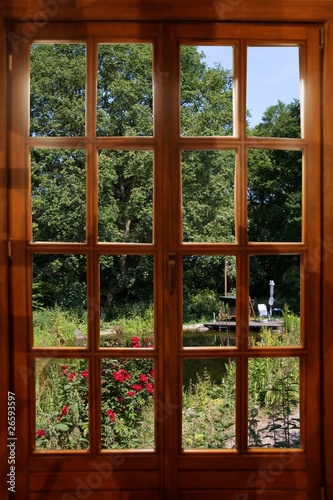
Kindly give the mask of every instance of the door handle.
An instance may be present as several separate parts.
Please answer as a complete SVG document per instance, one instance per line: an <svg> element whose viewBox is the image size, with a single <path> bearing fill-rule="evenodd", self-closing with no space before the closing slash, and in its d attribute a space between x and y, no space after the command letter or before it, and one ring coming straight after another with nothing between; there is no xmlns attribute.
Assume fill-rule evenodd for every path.
<svg viewBox="0 0 333 500"><path fill-rule="evenodd" d="M174 291L175 283L175 272L176 258L176 254L169 254L168 256L168 260L169 280L169 291L170 295L173 295Z"/></svg>

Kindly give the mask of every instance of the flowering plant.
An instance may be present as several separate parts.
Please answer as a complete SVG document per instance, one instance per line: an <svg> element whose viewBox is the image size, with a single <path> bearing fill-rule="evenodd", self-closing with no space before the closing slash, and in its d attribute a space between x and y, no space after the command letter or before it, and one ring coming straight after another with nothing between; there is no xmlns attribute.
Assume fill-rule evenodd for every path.
<svg viewBox="0 0 333 500"><path fill-rule="evenodd" d="M101 401L102 419L101 424L102 448L136 448L153 446L154 436L154 406L153 402L154 380L154 363L152 359L143 358L113 359L102 359L101 368ZM36 426L36 448L41 449L81 449L88 448L89 444L88 382L89 376L87 361L82 359L62 360L52 359L50 360L36 360L36 371L42 374L40 378L44 383L39 382L37 387ZM138 337L131 337L131 347L152 347L148 336L142 344Z"/></svg>

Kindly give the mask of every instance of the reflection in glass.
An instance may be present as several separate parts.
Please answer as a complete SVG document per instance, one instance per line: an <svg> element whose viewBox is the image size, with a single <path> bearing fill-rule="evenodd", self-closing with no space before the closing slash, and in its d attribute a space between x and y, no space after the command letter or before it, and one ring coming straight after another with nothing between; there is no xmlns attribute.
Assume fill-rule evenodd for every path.
<svg viewBox="0 0 333 500"><path fill-rule="evenodd" d="M154 361L150 359L131 359L103 359L101 366L101 376L102 444L102 449L154 449Z"/></svg>
<svg viewBox="0 0 333 500"><path fill-rule="evenodd" d="M153 348L154 344L154 286L153 282L154 270L154 261L152 255L101 255L100 260L100 328L101 347Z"/></svg>
<svg viewBox="0 0 333 500"><path fill-rule="evenodd" d="M249 412L248 416L249 430L248 438L250 447L285 448L300 448L300 408L299 379L299 358L254 358L249 360Z"/></svg>
<svg viewBox="0 0 333 500"><path fill-rule="evenodd" d="M153 234L153 151L118 151L102 150L99 155L98 205L99 213L98 221L99 241L111 242L152 243Z"/></svg>
<svg viewBox="0 0 333 500"><path fill-rule="evenodd" d="M250 320L250 344L256 346L295 346L301 344L300 297L300 255L272 255L268 256L260 255L250 257L250 296L253 302L253 307L256 317L255 321Z"/></svg>
<svg viewBox="0 0 333 500"><path fill-rule="evenodd" d="M261 149L248 151L248 235L249 241L258 242L288 242L301 241L302 237L302 152L298 151L274 150Z"/></svg>
<svg viewBox="0 0 333 500"><path fill-rule="evenodd" d="M236 397L236 363L234 358L227 359L185 359L183 363L183 390L182 413L182 445L184 449L213 448L221 448L226 449L235 448L235 419Z"/></svg>
<svg viewBox="0 0 333 500"><path fill-rule="evenodd" d="M35 44L31 45L30 60L30 136L56 136L69 137L85 135L85 98L86 76L86 47L82 44Z"/></svg>
<svg viewBox="0 0 333 500"><path fill-rule="evenodd" d="M182 45L180 49L181 69L181 86L180 93L181 115L181 136L225 136L233 134L233 79L232 58L233 48L229 46L203 46L199 47Z"/></svg>
<svg viewBox="0 0 333 500"><path fill-rule="evenodd" d="M250 116L248 116L251 128L248 132L250 135L293 138L300 137L300 85L299 62L299 47L248 47L247 56L247 106Z"/></svg>
<svg viewBox="0 0 333 500"><path fill-rule="evenodd" d="M182 194L183 216L183 240L189 242L216 242L231 243L235 241L235 198L234 194L235 184L235 152L228 150L218 151L183 151L181 155L182 167Z"/></svg>
<svg viewBox="0 0 333 500"><path fill-rule="evenodd" d="M33 258L33 283L32 287L33 325L34 347L41 347L83 347L87 346L87 296L86 273L86 255L69 255L35 254Z"/></svg>
<svg viewBox="0 0 333 500"><path fill-rule="evenodd" d="M202 346L228 346L235 345L236 339L236 323L235 319L236 305L236 256L218 256L194 255L183 257L183 346L187 347Z"/></svg>
<svg viewBox="0 0 333 500"><path fill-rule="evenodd" d="M98 50L98 76L97 99L97 136L153 136L153 96L152 73L152 44L100 44Z"/></svg>
<svg viewBox="0 0 333 500"><path fill-rule="evenodd" d="M77 450L89 448L89 422L88 385L89 373L87 360L81 359L36 359L36 450Z"/></svg>
<svg viewBox="0 0 333 500"><path fill-rule="evenodd" d="M31 196L33 241L66 242L85 242L86 238L86 151L82 150L54 149L31 149Z"/></svg>

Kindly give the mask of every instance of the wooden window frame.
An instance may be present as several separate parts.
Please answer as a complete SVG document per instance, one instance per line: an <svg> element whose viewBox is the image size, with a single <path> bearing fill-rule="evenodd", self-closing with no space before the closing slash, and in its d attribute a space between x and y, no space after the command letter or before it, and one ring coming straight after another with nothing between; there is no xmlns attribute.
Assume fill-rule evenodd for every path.
<svg viewBox="0 0 333 500"><path fill-rule="evenodd" d="M321 326L323 330L323 337L322 341L324 378L323 383L324 401L325 401L323 417L325 432L325 468L328 472L333 461L332 443L333 438L329 423L332 412L332 390L330 382L332 373L331 362L333 351L333 346L331 340L329 320L330 300L333 284L333 275L331 264L331 235L333 230L331 190L333 186L333 177L331 165L333 156L331 152L333 141L331 136L333 128L331 123L333 103L330 93L330 84L332 80L333 70L332 59L333 47L332 30L333 26L331 16L333 9L329 2L298 1L292 6L287 6L288 2L277 2L270 13L263 12L264 7L263 3L258 0L251 2L252 9L247 10L246 5L241 5L237 8L237 12L229 13L227 9L225 16L231 20L259 20L290 21L301 20L311 22L315 20L325 23L326 38L324 56L324 73L322 90L318 89L324 100L325 104L323 111L323 128L318 139L318 147L323 147L324 163L323 174L322 197L312 209L318 211L323 221L323 237L311 251L319 253L318 246L322 246L321 263L322 288L317 297L322 297L322 313ZM8 253L7 238L3 238L1 242L1 261L3 272L0 284L5 297L7 297ZM5 7L6 16L19 19L22 14L22 6L16 1ZM5 298L1 305L2 316L4 320L4 331L9 332L8 302ZM212 15L212 20L216 19L216 10L208 9L208 13L198 6L195 16L203 18L208 15ZM4 193L7 189L6 162L3 162L0 174ZM4 152L6 149L6 121L1 119L1 141ZM7 59L5 43L2 38L0 47L2 64L7 68ZM326 478L326 487L327 499L333 492L333 485L328 473ZM1 340L4 354L9 352L9 336L4 335ZM9 381L9 370L8 363L3 363L2 368L3 380ZM1 220L2 234L8 235L7 218L3 216ZM125 16L124 7L120 8L114 5L113 16ZM7 212L7 196L0 198L4 216ZM89 5L87 3L83 8L86 21L92 14ZM2 116L6 116L6 103L3 98L0 103ZM24 11L27 17L32 17L34 13L31 7L25 6ZM2 77L0 81L0 89L6 91L7 87L6 79ZM65 7L60 9L59 17L69 15ZM161 9L157 15L167 17L168 13ZM311 381L314 392L318 390L317 382ZM135 13L130 10L125 14L135 18ZM6 396L5 389L10 386L7 382L2 395ZM314 365L314 369L318 371L318 366ZM2 24L2 32L6 26ZM262 248L264 254L267 248ZM174 5L175 13L178 8ZM152 13L154 9L147 9ZM196 250L192 246L191 251Z"/></svg>

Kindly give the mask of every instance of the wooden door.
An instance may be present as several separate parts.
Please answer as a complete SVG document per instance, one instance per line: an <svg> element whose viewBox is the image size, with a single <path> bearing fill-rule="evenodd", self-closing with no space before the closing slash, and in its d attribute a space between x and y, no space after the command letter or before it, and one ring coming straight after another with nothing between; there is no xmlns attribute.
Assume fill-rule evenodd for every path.
<svg viewBox="0 0 333 500"><path fill-rule="evenodd" d="M174 498L272 499L282 495L287 499L315 499L319 496L320 478L319 386L320 376L319 305L320 269L320 57L319 26L119 23L47 24L27 45L23 24L10 26L13 37L9 146L11 177L10 203L13 252L11 271L11 298L13 322L13 387L17 408L17 470L16 485L18 498ZM296 135L250 133L246 121L247 97L247 67L252 47L295 49L298 55L301 93L301 123ZM281 340L281 332L272 340L268 322L264 337L249 335L249 298L253 289L253 277L257 268L281 270L285 288L300 310L300 337ZM301 186L294 219L298 230L290 241L282 236L285 204L277 214L275 237L260 238L251 228L265 224L250 201L257 166L271 164L272 192L278 169L283 171L289 157ZM184 326L193 296L194 281L204 291L206 282L221 283L227 274L236 302L235 332L225 332L226 325L221 321L216 334L219 343L213 344L193 333L194 342L189 346ZM190 102L191 79L180 81L195 46L214 46L229 49L233 63L225 75L229 98L223 105L217 96L218 72L205 75L215 98L205 116L205 94ZM190 204L197 203L205 186L217 204L230 203L215 218L216 227L209 227L210 219L197 223ZM149 314L139 306L145 300L154 316L153 330L144 323L134 333L128 325L137 314ZM57 312L52 331L38 324L38 312L47 308L45 304ZM127 312L123 323L112 323L112 306L118 311L130 296L133 311ZM69 298L81 307L80 316L64 317ZM62 95L68 67L79 81ZM215 178L206 186L203 181L206 165L216 164ZM257 392L258 368L271 376ZM227 107L229 111L225 124L210 125ZM37 82L30 70L31 57L44 80ZM207 374L200 385L188 379L203 371ZM228 196L221 195L216 180L228 187ZM187 111L197 104L197 122ZM138 61L146 72L138 74L133 68ZM279 429L288 434L288 439L279 439ZM211 425L211 435L204 434L208 420ZM195 79L199 67L189 65ZM218 382L210 377L220 370ZM52 405L58 397L58 414ZM118 83L126 87L126 99ZM281 190L289 188L287 177ZM221 287L212 291L223 295ZM138 424L138 413L145 416Z"/></svg>

